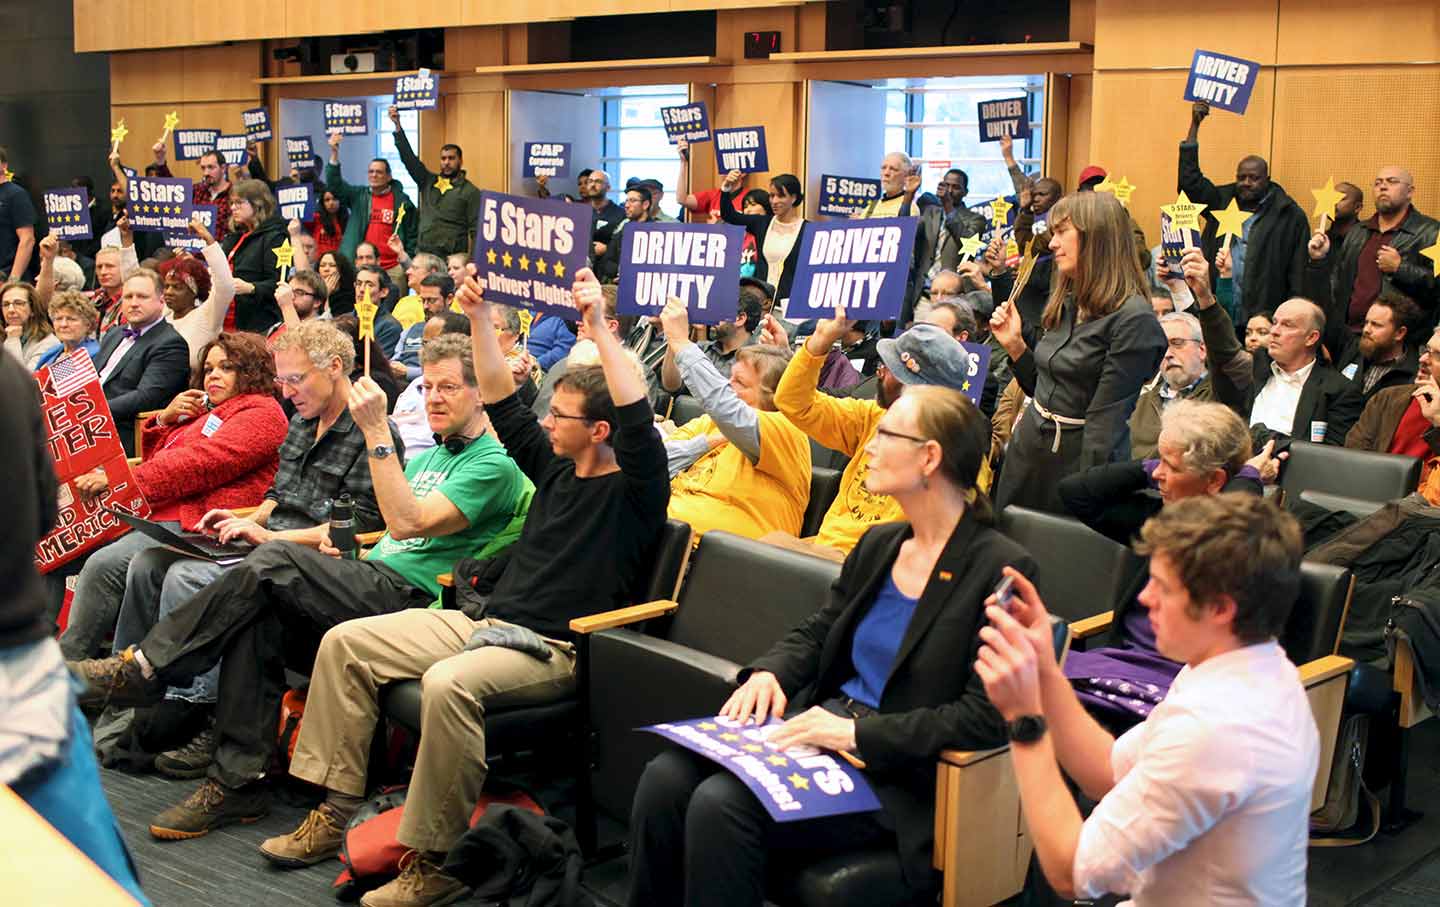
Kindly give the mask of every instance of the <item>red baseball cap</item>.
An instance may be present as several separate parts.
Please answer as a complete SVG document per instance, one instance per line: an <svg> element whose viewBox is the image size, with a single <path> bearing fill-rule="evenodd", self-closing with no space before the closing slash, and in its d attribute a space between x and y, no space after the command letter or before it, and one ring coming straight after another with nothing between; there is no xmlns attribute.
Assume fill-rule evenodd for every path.
<svg viewBox="0 0 1440 907"><path fill-rule="evenodd" d="M1092 179L1098 177L1103 179L1108 175L1106 170L1097 165L1089 165L1080 173L1079 180L1079 184L1083 184Z"/></svg>

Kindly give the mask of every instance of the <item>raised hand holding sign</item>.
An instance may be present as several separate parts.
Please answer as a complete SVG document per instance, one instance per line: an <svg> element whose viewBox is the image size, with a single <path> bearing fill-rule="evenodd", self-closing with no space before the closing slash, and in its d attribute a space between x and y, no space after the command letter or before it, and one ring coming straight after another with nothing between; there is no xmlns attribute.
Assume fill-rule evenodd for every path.
<svg viewBox="0 0 1440 907"><path fill-rule="evenodd" d="M570 289L576 275L587 264L587 241L592 213L587 206L575 206L560 200L535 199L487 191L481 197L473 259L490 301L574 319L577 313Z"/></svg>

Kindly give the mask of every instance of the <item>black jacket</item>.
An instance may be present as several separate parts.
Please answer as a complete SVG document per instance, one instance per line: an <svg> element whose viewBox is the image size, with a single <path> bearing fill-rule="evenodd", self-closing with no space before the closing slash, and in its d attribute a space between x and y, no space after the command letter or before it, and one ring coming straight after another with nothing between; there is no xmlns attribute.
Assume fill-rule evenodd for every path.
<svg viewBox="0 0 1440 907"><path fill-rule="evenodd" d="M140 336L102 386L127 457L137 455L134 449L134 427L139 413L164 407L187 386L190 374L188 343L168 322L161 321ZM96 372L103 372L111 357L124 338L124 326L115 326L102 337L95 361Z"/></svg>
<svg viewBox="0 0 1440 907"><path fill-rule="evenodd" d="M51 634L53 628L46 617L47 599L46 584L35 568L35 546L53 527L57 514L57 482L48 444L48 434L41 411L37 385L28 370L11 356L0 356L0 437L6 438L8 493L7 517L0 526L0 647L7 648L35 642Z"/></svg>
<svg viewBox="0 0 1440 907"><path fill-rule="evenodd" d="M594 901L581 885L584 858L571 830L563 821L552 816L543 816L510 804L495 804L488 807L473 827L466 831L447 856L444 870L477 890L473 893L486 901L516 907L592 907Z"/></svg>
<svg viewBox="0 0 1440 907"><path fill-rule="evenodd" d="M1257 218L1247 240L1241 292L1243 323L1256 313L1270 314L1287 299L1300 293L1306 246L1310 232L1307 215L1279 184L1272 181L1269 192L1256 211ZM1217 186L1204 176L1199 164L1198 143L1182 142L1180 146L1178 187L1191 201L1206 204L1209 212L1225 209L1236 196L1236 183ZM1201 245L1207 260L1214 261L1219 246L1216 221L1206 216ZM1218 272L1212 263L1211 285L1218 283Z"/></svg>
<svg viewBox="0 0 1440 907"><path fill-rule="evenodd" d="M1217 304L1195 312L1200 321L1207 350L1207 362L1215 399L1229 406L1249 422L1257 394L1272 377L1270 356L1263 347L1251 355L1240 346L1229 317L1222 307ZM1358 420L1364 401L1356 385L1321 359L1317 359L1300 395L1290 432L1280 433L1302 441L1311 440L1310 429L1313 422L1327 422L1324 444L1343 446L1346 435Z"/></svg>
<svg viewBox="0 0 1440 907"><path fill-rule="evenodd" d="M765 239L773 218L769 215L747 215L734 209L734 193L727 193L722 190L720 209L722 220L730 224L743 226L755 238L756 248L754 277L775 284L768 274L768 262L764 255ZM784 261L783 273L776 288L775 301L788 300L798 264L800 251L809 222L802 222L790 251Z"/></svg>
<svg viewBox="0 0 1440 907"><path fill-rule="evenodd" d="M1359 346L1359 337L1347 327L1348 292L1337 304L1326 263L1309 261L1305 270L1303 292L1306 297L1321 307L1326 316L1326 325L1322 341L1335 369L1350 378L1366 403L1380 390L1412 383L1418 370L1418 350L1409 344L1399 364L1377 381L1367 394L1364 390L1364 374L1367 366ZM1413 343L1417 337L1423 338L1428 335L1418 325L1413 325L1406 338Z"/></svg>
<svg viewBox="0 0 1440 907"><path fill-rule="evenodd" d="M936 764L939 753L946 748L975 749L1000 746L1006 738L1003 720L988 700L973 667L981 643L977 631L986 624L983 603L1001 577L1001 568L1011 564L1029 577L1035 574L1036 564L1025 550L967 512L948 541L901 641L877 714L856 720L857 753L868 764L867 775L895 829L906 879L917 888L931 884ZM866 532L846 559L827 605L784 637L736 679L742 684L753 670L772 671L788 696L790 710L801 710L836 695L843 684L856 674L851 655L855 630L890 571L902 543L912 535L909 523L880 524Z"/></svg>
<svg viewBox="0 0 1440 907"><path fill-rule="evenodd" d="M280 277L273 250L288 239L286 222L277 212L250 232L232 232L223 240L222 247L230 258L231 268L235 278L249 282L256 288L254 294L235 296L235 322L238 330L262 334L283 318L273 295Z"/></svg>
<svg viewBox="0 0 1440 907"><path fill-rule="evenodd" d="M1440 223L1412 208L1398 227L1390 244L1401 254L1401 264L1393 275L1381 272L1381 291L1394 290L1409 296L1427 313L1433 324L1437 307L1440 303L1440 278L1435 277L1432 261L1420 255L1420 250L1434 246L1440 236ZM1326 261L1306 263L1308 268L1318 270L1322 275L1328 270L1330 290L1342 324L1346 321L1360 255L1364 247L1377 232L1371 222L1373 218L1356 223L1347 233L1338 251L1333 249Z"/></svg>

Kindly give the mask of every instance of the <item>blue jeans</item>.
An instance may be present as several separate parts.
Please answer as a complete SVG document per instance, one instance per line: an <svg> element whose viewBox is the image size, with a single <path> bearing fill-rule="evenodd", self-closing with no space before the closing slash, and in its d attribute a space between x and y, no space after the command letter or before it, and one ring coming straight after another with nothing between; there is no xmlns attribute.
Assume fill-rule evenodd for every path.
<svg viewBox="0 0 1440 907"><path fill-rule="evenodd" d="M187 557L157 546L140 551L130 562L124 597L115 626L115 650L120 651L129 646L138 644L157 623L219 578L227 569L212 562ZM167 689L166 697L197 703L215 703L221 666L217 666L199 675L187 687Z"/></svg>
<svg viewBox="0 0 1440 907"><path fill-rule="evenodd" d="M126 592L128 571L132 560L142 551L160 547L158 542L137 531L132 531L86 556L77 578L66 627L60 639L61 650L67 660L82 660L104 654L106 641L114 631ZM178 523L169 522L160 524L177 531L180 527Z"/></svg>

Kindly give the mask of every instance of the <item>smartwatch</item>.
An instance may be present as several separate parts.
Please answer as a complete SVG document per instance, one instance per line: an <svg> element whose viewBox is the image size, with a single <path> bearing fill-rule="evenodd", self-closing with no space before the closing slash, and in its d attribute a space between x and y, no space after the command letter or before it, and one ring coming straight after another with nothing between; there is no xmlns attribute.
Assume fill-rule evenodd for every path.
<svg viewBox="0 0 1440 907"><path fill-rule="evenodd" d="M1047 725L1043 715L1024 715L1012 721L1008 722L1006 726L1008 738L1011 742L1025 744L1036 742L1046 733Z"/></svg>
<svg viewBox="0 0 1440 907"><path fill-rule="evenodd" d="M369 452L371 458L379 460L384 459L390 456L394 453L394 447L383 444L373 446Z"/></svg>

